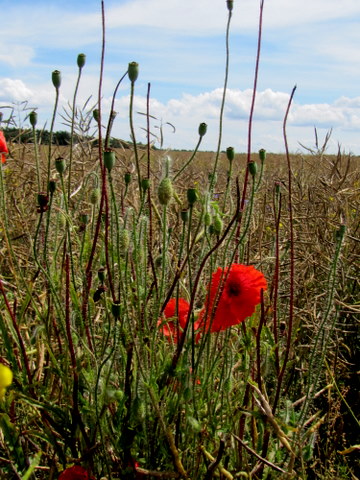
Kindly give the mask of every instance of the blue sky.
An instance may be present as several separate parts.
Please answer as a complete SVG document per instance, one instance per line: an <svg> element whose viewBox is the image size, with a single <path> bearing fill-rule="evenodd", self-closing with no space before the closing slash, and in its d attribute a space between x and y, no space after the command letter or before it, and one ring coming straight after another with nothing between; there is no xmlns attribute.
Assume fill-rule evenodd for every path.
<svg viewBox="0 0 360 480"><path fill-rule="evenodd" d="M333 130L328 152L336 152L340 142L343 151L360 154L360 1L354 0L265 0L262 50L253 129L252 150L262 148L274 152L283 152L282 122L290 92L296 83L297 89L288 122L289 147L292 152L302 151L299 143L312 147L314 143L314 126L318 131L321 142L329 128ZM154 134L161 121L173 123L177 132L164 128L166 148L193 148L197 142L197 129L200 122L208 123L208 132L202 144L203 149L215 150L217 146L220 104L225 66L225 32L227 13L226 0L105 0L106 42L103 100L104 114L108 111L113 89L130 61L140 62L140 74L136 86L135 110L145 111L147 84L151 82L151 114L159 119L151 124ZM62 81L59 113L71 101L77 76L76 57L81 51L87 55L79 92L79 106L92 94L91 105L96 102L99 76L101 27L101 0L0 0L2 14L0 44L0 107L26 101L29 107L38 109L39 125L50 122L55 90L51 83L51 72L56 69L62 71ZM230 71L225 111L222 147L234 146L237 151L247 151L247 126L254 72L259 8L259 0L234 0L230 39ZM126 78L119 90L115 109L118 113L113 130L115 136L129 140L128 111L129 82ZM137 140L145 142L145 118L139 115L135 117ZM59 115L56 128L64 129Z"/></svg>

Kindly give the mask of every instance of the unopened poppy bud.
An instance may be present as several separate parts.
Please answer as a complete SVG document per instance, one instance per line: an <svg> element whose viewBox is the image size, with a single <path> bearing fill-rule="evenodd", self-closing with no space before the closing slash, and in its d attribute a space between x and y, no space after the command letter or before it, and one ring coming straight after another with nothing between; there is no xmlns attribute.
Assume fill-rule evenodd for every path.
<svg viewBox="0 0 360 480"><path fill-rule="evenodd" d="M234 160L235 156L235 151L233 147L228 147L226 150L227 159L228 159L230 163Z"/></svg>
<svg viewBox="0 0 360 480"><path fill-rule="evenodd" d="M211 224L211 214L209 212L205 212L204 219L204 223L206 226L210 226Z"/></svg>
<svg viewBox="0 0 360 480"><path fill-rule="evenodd" d="M148 190L150 186L150 182L149 178L143 178L141 181L141 185L143 192L147 191Z"/></svg>
<svg viewBox="0 0 360 480"><path fill-rule="evenodd" d="M259 152L259 158L261 162L264 162L266 158L266 150L264 149L260 149Z"/></svg>
<svg viewBox="0 0 360 480"><path fill-rule="evenodd" d="M114 303L116 302L112 303L111 310L113 315L115 319L119 319L121 315L121 304L119 303Z"/></svg>
<svg viewBox="0 0 360 480"><path fill-rule="evenodd" d="M93 188L90 194L90 203L93 205L97 205L99 201L101 192L99 188Z"/></svg>
<svg viewBox="0 0 360 480"><path fill-rule="evenodd" d="M248 161L248 165L249 173L254 177L256 175L257 171L257 166L256 162L252 161L250 161L249 163Z"/></svg>
<svg viewBox="0 0 360 480"><path fill-rule="evenodd" d="M220 235L221 232L223 228L223 222L219 215L215 215L214 219L213 220L213 230L216 235Z"/></svg>
<svg viewBox="0 0 360 480"><path fill-rule="evenodd" d="M115 164L115 152L111 150L105 150L104 153L103 157L104 159L104 164L108 171L110 172L114 166Z"/></svg>
<svg viewBox="0 0 360 480"><path fill-rule="evenodd" d="M36 126L37 122L37 115L36 111L31 111L29 115L29 119L30 123L33 128Z"/></svg>
<svg viewBox="0 0 360 480"><path fill-rule="evenodd" d="M77 64L80 70L81 69L84 67L86 60L86 55L83 53L79 53L77 59Z"/></svg>
<svg viewBox="0 0 360 480"><path fill-rule="evenodd" d="M103 284L105 281L106 275L106 271L105 267L100 267L98 271L98 277L99 281Z"/></svg>
<svg viewBox="0 0 360 480"><path fill-rule="evenodd" d="M58 70L54 70L52 73L52 82L55 88L58 89L60 88L61 82L61 72Z"/></svg>
<svg viewBox="0 0 360 480"><path fill-rule="evenodd" d="M63 174L66 168L66 163L64 158L62 157L58 157L55 161L55 167L58 173L61 175Z"/></svg>
<svg viewBox="0 0 360 480"><path fill-rule="evenodd" d="M346 231L346 227L345 224L341 224L339 228L336 233L336 238L339 242L340 241L342 240L344 236Z"/></svg>
<svg viewBox="0 0 360 480"><path fill-rule="evenodd" d="M194 204L198 199L198 195L196 189L192 188L191 188L187 190L187 198L189 205L189 206L193 206Z"/></svg>
<svg viewBox="0 0 360 480"><path fill-rule="evenodd" d="M207 130L207 124L203 122L204 123L200 123L198 130L199 136L202 137L206 134Z"/></svg>
<svg viewBox="0 0 360 480"><path fill-rule="evenodd" d="M98 109L94 109L92 113L93 113L93 117L96 122L98 123L99 121L99 111Z"/></svg>
<svg viewBox="0 0 360 480"><path fill-rule="evenodd" d="M139 72L139 64L136 62L130 62L128 65L128 75L131 82L133 83L137 80Z"/></svg>
<svg viewBox="0 0 360 480"><path fill-rule="evenodd" d="M171 181L170 178L166 177L164 178L163 178L159 185L158 190L158 197L160 204L165 205L167 205L170 201L173 195L173 186Z"/></svg>
<svg viewBox="0 0 360 480"><path fill-rule="evenodd" d="M128 230L127 229L123 229L120 231L119 238L119 244L121 251L125 253L128 249L130 244L130 235Z"/></svg>
<svg viewBox="0 0 360 480"><path fill-rule="evenodd" d="M126 172L124 175L124 179L125 185L129 185L131 181L131 174L130 172Z"/></svg>
<svg viewBox="0 0 360 480"><path fill-rule="evenodd" d="M184 223L188 221L188 216L189 218L188 210L186 209L182 209L184 210L181 210L180 214L181 218Z"/></svg>
<svg viewBox="0 0 360 480"><path fill-rule="evenodd" d="M49 190L50 194L54 194L56 190L56 181L52 179L50 179L49 182Z"/></svg>
<svg viewBox="0 0 360 480"><path fill-rule="evenodd" d="M233 7L233 0L227 0L227 7L230 12L232 11Z"/></svg>

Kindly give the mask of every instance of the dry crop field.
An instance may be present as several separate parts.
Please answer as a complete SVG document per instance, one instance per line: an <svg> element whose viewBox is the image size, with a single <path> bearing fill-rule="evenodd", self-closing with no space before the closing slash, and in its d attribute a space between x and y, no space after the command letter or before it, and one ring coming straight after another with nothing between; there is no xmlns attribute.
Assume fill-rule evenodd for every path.
<svg viewBox="0 0 360 480"><path fill-rule="evenodd" d="M0 478L97 478L327 478L356 478L359 422L359 237L360 177L359 158L341 154L286 155L252 154L249 169L247 155L220 153L215 173L216 153L118 149L100 160L99 149L85 141L74 147L41 146L35 159L33 144L10 144L10 155L1 170L0 279L0 362L12 370L12 384L1 385L0 416ZM50 154L50 188L46 186Z"/></svg>

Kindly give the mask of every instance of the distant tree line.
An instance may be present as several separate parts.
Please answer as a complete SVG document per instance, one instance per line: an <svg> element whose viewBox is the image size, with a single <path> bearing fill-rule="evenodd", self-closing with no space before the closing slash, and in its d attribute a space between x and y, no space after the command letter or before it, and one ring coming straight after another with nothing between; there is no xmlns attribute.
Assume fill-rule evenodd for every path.
<svg viewBox="0 0 360 480"><path fill-rule="evenodd" d="M35 142L32 130L28 129L21 129L14 127L3 129L5 137L8 142L27 144ZM65 146L70 145L71 135L69 131L61 130L52 133L52 145ZM50 132L47 130L36 129L36 134L37 142L44 145L48 145L50 141ZM98 146L98 139L90 136L79 136L74 132L73 143L75 144L85 142L91 142L94 146ZM110 142L110 148L123 148L127 149L132 146L131 142L126 142L118 138L111 137ZM138 143L138 147L145 147L143 143Z"/></svg>

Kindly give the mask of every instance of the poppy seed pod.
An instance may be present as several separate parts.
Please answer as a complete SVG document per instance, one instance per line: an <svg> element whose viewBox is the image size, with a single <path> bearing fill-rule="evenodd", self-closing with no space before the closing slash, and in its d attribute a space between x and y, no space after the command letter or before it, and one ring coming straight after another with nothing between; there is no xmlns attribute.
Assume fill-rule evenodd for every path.
<svg viewBox="0 0 360 480"><path fill-rule="evenodd" d="M187 198L189 205L189 206L193 206L198 199L198 195L196 189L192 188L191 188L187 190Z"/></svg>
<svg viewBox="0 0 360 480"><path fill-rule="evenodd" d="M235 151L233 147L228 147L226 150L227 159L228 159L230 163L234 160L235 155Z"/></svg>
<svg viewBox="0 0 360 480"><path fill-rule="evenodd" d="M30 112L29 116L29 120L32 127L35 128L35 127L37 123L37 112L35 111L31 111L33 112Z"/></svg>
<svg viewBox="0 0 360 480"><path fill-rule="evenodd" d="M124 179L125 185L129 185L131 181L131 174L130 172L126 172L124 175Z"/></svg>
<svg viewBox="0 0 360 480"><path fill-rule="evenodd" d="M227 7L230 12L233 10L233 0L227 0Z"/></svg>
<svg viewBox="0 0 360 480"><path fill-rule="evenodd" d="M171 181L170 178L166 177L164 178L163 178L159 185L158 190L158 198L161 205L167 205L170 201L173 195L173 186Z"/></svg>
<svg viewBox="0 0 360 480"><path fill-rule="evenodd" d="M257 171L257 166L256 162L252 161L248 162L248 169L250 174L254 177L256 175Z"/></svg>
<svg viewBox="0 0 360 480"><path fill-rule="evenodd" d="M119 319L121 315L121 305L118 303L112 303L111 310L113 315L115 319Z"/></svg>
<svg viewBox="0 0 360 480"><path fill-rule="evenodd" d="M56 181L52 179L50 179L49 182L49 191L51 195L55 193L56 189Z"/></svg>
<svg viewBox="0 0 360 480"><path fill-rule="evenodd" d="M144 192L145 192L149 189L150 185L150 181L148 177L147 179L146 177L141 180L141 187L143 191Z"/></svg>
<svg viewBox="0 0 360 480"><path fill-rule="evenodd" d="M133 83L137 80L139 72L139 64L136 62L130 62L128 65L128 75L131 82Z"/></svg>
<svg viewBox="0 0 360 480"><path fill-rule="evenodd" d="M55 88L58 89L60 88L61 82L61 72L58 70L54 70L52 73L52 82Z"/></svg>
<svg viewBox="0 0 360 480"><path fill-rule="evenodd" d="M110 172L114 166L115 164L115 152L111 150L105 150L103 156L104 160L104 164L108 171Z"/></svg>
<svg viewBox="0 0 360 480"><path fill-rule="evenodd" d="M80 70L81 69L82 69L85 64L86 60L86 55L83 53L79 53L81 54L78 54L77 60L77 64Z"/></svg>
<svg viewBox="0 0 360 480"><path fill-rule="evenodd" d="M266 158L266 150L264 149L260 149L259 152L259 158L261 162L264 162Z"/></svg>
<svg viewBox="0 0 360 480"><path fill-rule="evenodd" d="M198 130L199 136L202 137L206 134L207 130L207 124L203 122L204 123L200 123Z"/></svg>
<svg viewBox="0 0 360 480"><path fill-rule="evenodd" d="M55 161L55 167L58 173L61 175L63 174L66 168L66 163L64 158L62 157L58 157Z"/></svg>

